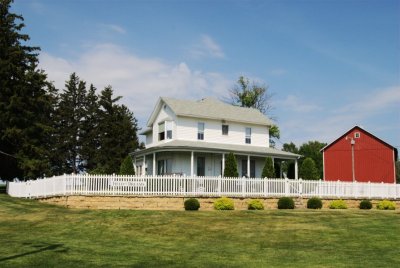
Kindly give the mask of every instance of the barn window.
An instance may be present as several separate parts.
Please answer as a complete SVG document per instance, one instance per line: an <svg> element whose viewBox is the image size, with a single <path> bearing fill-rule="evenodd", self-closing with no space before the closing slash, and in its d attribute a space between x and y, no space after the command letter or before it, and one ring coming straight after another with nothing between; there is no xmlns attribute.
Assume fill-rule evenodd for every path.
<svg viewBox="0 0 400 268"><path fill-rule="evenodd" d="M360 133L359 132L355 132L354 135L355 138L360 138Z"/></svg>

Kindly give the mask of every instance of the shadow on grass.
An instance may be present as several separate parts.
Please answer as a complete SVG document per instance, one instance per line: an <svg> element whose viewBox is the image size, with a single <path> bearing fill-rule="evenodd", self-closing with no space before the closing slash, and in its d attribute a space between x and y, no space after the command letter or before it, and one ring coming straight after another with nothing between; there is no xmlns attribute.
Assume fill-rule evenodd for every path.
<svg viewBox="0 0 400 268"><path fill-rule="evenodd" d="M29 255L40 253L46 251L54 251L58 249L60 249L62 250L57 252L64 252L69 250L67 249L63 249L61 248L65 245L63 244L50 244L48 245L37 245L33 247L37 248L37 249L23 253L10 256L2 258L0 258L0 262L6 261L22 257Z"/></svg>

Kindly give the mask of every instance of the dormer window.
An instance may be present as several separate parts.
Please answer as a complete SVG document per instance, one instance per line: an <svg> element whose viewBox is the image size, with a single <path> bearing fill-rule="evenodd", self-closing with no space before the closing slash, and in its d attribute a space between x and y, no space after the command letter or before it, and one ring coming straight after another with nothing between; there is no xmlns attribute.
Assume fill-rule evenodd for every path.
<svg viewBox="0 0 400 268"><path fill-rule="evenodd" d="M165 122L166 124L166 139L172 139L172 128L173 126L172 121L167 121Z"/></svg>
<svg viewBox="0 0 400 268"><path fill-rule="evenodd" d="M200 122L198 122L198 140L204 140L204 123Z"/></svg>
<svg viewBox="0 0 400 268"><path fill-rule="evenodd" d="M245 128L245 143L247 144L251 144L251 128L247 128L249 127Z"/></svg>
<svg viewBox="0 0 400 268"><path fill-rule="evenodd" d="M158 133L159 141L161 141L165 139L165 122L163 122L159 124L159 129Z"/></svg>
<svg viewBox="0 0 400 268"><path fill-rule="evenodd" d="M159 140L160 141L167 139L172 139L172 121L165 121L159 124L159 130L158 134Z"/></svg>
<svg viewBox="0 0 400 268"><path fill-rule="evenodd" d="M229 125L227 125L223 124L222 127L222 135L228 135L229 131Z"/></svg>

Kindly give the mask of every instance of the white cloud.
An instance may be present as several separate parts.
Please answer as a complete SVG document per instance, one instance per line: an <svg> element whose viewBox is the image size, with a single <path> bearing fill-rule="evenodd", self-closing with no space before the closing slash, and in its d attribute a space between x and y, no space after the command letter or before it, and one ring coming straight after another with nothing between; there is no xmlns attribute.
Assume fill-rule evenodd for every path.
<svg viewBox="0 0 400 268"><path fill-rule="evenodd" d="M278 101L277 104L280 105L286 109L301 113L307 113L315 111L321 109L319 106L313 104L309 104L304 101L293 95L289 95L282 101Z"/></svg>
<svg viewBox="0 0 400 268"><path fill-rule="evenodd" d="M225 55L221 48L210 36L206 35L201 35L199 43L195 45L191 48L190 53L194 58L202 58L206 57L217 58L225 58Z"/></svg>
<svg viewBox="0 0 400 268"><path fill-rule="evenodd" d="M112 85L116 95L123 96L122 102L128 106L139 120L139 125L144 126L159 96L167 96L179 98L198 99L208 96L212 96L218 98L226 94L231 82L226 79L223 75L216 73L209 73L191 69L187 64L183 62L176 64L169 64L160 59L142 58L127 51L119 46L111 44L101 44L93 47L74 60L61 58L45 53L41 53L40 58L40 67L44 69L48 73L49 79L54 81L57 88L63 89L65 81L72 72L76 72L80 78L88 83L92 83L97 87L99 91L108 85Z"/></svg>
<svg viewBox="0 0 400 268"><path fill-rule="evenodd" d="M126 30L122 27L118 25L114 24L101 24L100 26L106 29L107 30L108 30L121 34L125 34L126 32Z"/></svg>
<svg viewBox="0 0 400 268"><path fill-rule="evenodd" d="M281 68L275 68L277 69L273 69L268 72L269 75L272 76L282 76L286 74L288 72L285 69Z"/></svg>
<svg viewBox="0 0 400 268"><path fill-rule="evenodd" d="M379 89L372 93L362 96L356 100L350 100L333 110L325 110L321 109L316 113L288 113L285 119L279 124L281 129L283 143L284 142L294 141L297 145L310 140L318 140L324 142L331 142L349 129L356 125L364 125L366 129L373 132L376 131L384 132L379 122L374 121L372 118L384 113L397 114L397 121L393 117L393 126L389 128L392 131L397 131L400 129L399 124L399 118L398 107L400 107L400 86L396 86ZM289 95L286 100L289 104L293 98ZM387 128L387 124L382 122L382 126Z"/></svg>

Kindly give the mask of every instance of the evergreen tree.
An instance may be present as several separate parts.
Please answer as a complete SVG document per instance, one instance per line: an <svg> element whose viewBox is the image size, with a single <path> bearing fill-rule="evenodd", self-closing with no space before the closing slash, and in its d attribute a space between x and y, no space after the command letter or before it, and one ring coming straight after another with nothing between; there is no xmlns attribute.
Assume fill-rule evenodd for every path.
<svg viewBox="0 0 400 268"><path fill-rule="evenodd" d="M0 178L5 179L11 179L15 177L20 177L33 179L51 173L50 154L48 144L52 129L51 123L52 107L53 98L51 93L52 85L46 81L46 75L43 71L38 69L38 54L39 48L29 46L25 43L30 39L28 35L20 33L24 27L23 16L10 13L11 0L1 0L0 5L0 129Z"/></svg>
<svg viewBox="0 0 400 268"><path fill-rule="evenodd" d="M273 178L275 175L274 167L273 162L271 157L266 157L264 166L262 172L262 178Z"/></svg>
<svg viewBox="0 0 400 268"><path fill-rule="evenodd" d="M318 170L313 159L308 157L302 163L300 169L300 178L304 179L305 180L318 180L319 178Z"/></svg>
<svg viewBox="0 0 400 268"><path fill-rule="evenodd" d="M225 161L224 177L239 177L238 171L237 168L237 162L235 157L233 153L229 153Z"/></svg>
<svg viewBox="0 0 400 268"><path fill-rule="evenodd" d="M127 154L128 154L138 147L137 130L138 130L137 121L127 107L123 105L118 105L117 102L121 97L113 97L113 91L110 85L103 90L101 92L99 100L100 107L99 116L99 148L96 155L95 160L97 166L96 169L108 174L117 173L119 169L120 164Z"/></svg>
<svg viewBox="0 0 400 268"><path fill-rule="evenodd" d="M322 143L317 141L310 141L306 143L304 143L300 146L299 151L298 153L303 156L305 157L299 161L300 166L301 166L303 161L308 157L312 159L313 159L314 162L318 171L318 178L322 178L323 176L323 158L322 154L321 149L326 146L326 143Z"/></svg>
<svg viewBox="0 0 400 268"><path fill-rule="evenodd" d="M95 160L97 151L100 147L99 140L100 133L99 132L99 115L100 109L98 101L98 97L96 94L96 88L91 84L86 96L84 108L85 112L82 129L82 140L81 157L83 165L83 170L88 171L93 170L96 166Z"/></svg>
<svg viewBox="0 0 400 268"><path fill-rule="evenodd" d="M135 175L135 171L133 166L132 159L130 155L128 155L123 161L121 164L119 174L122 175Z"/></svg>
<svg viewBox="0 0 400 268"><path fill-rule="evenodd" d="M83 163L81 155L83 140L85 120L86 110L85 112L86 96L86 83L79 78L75 73L72 73L69 80L65 83L65 90L60 95L60 100L57 112L58 121L57 130L57 150L59 154L59 162L58 173L78 173L83 170Z"/></svg>

